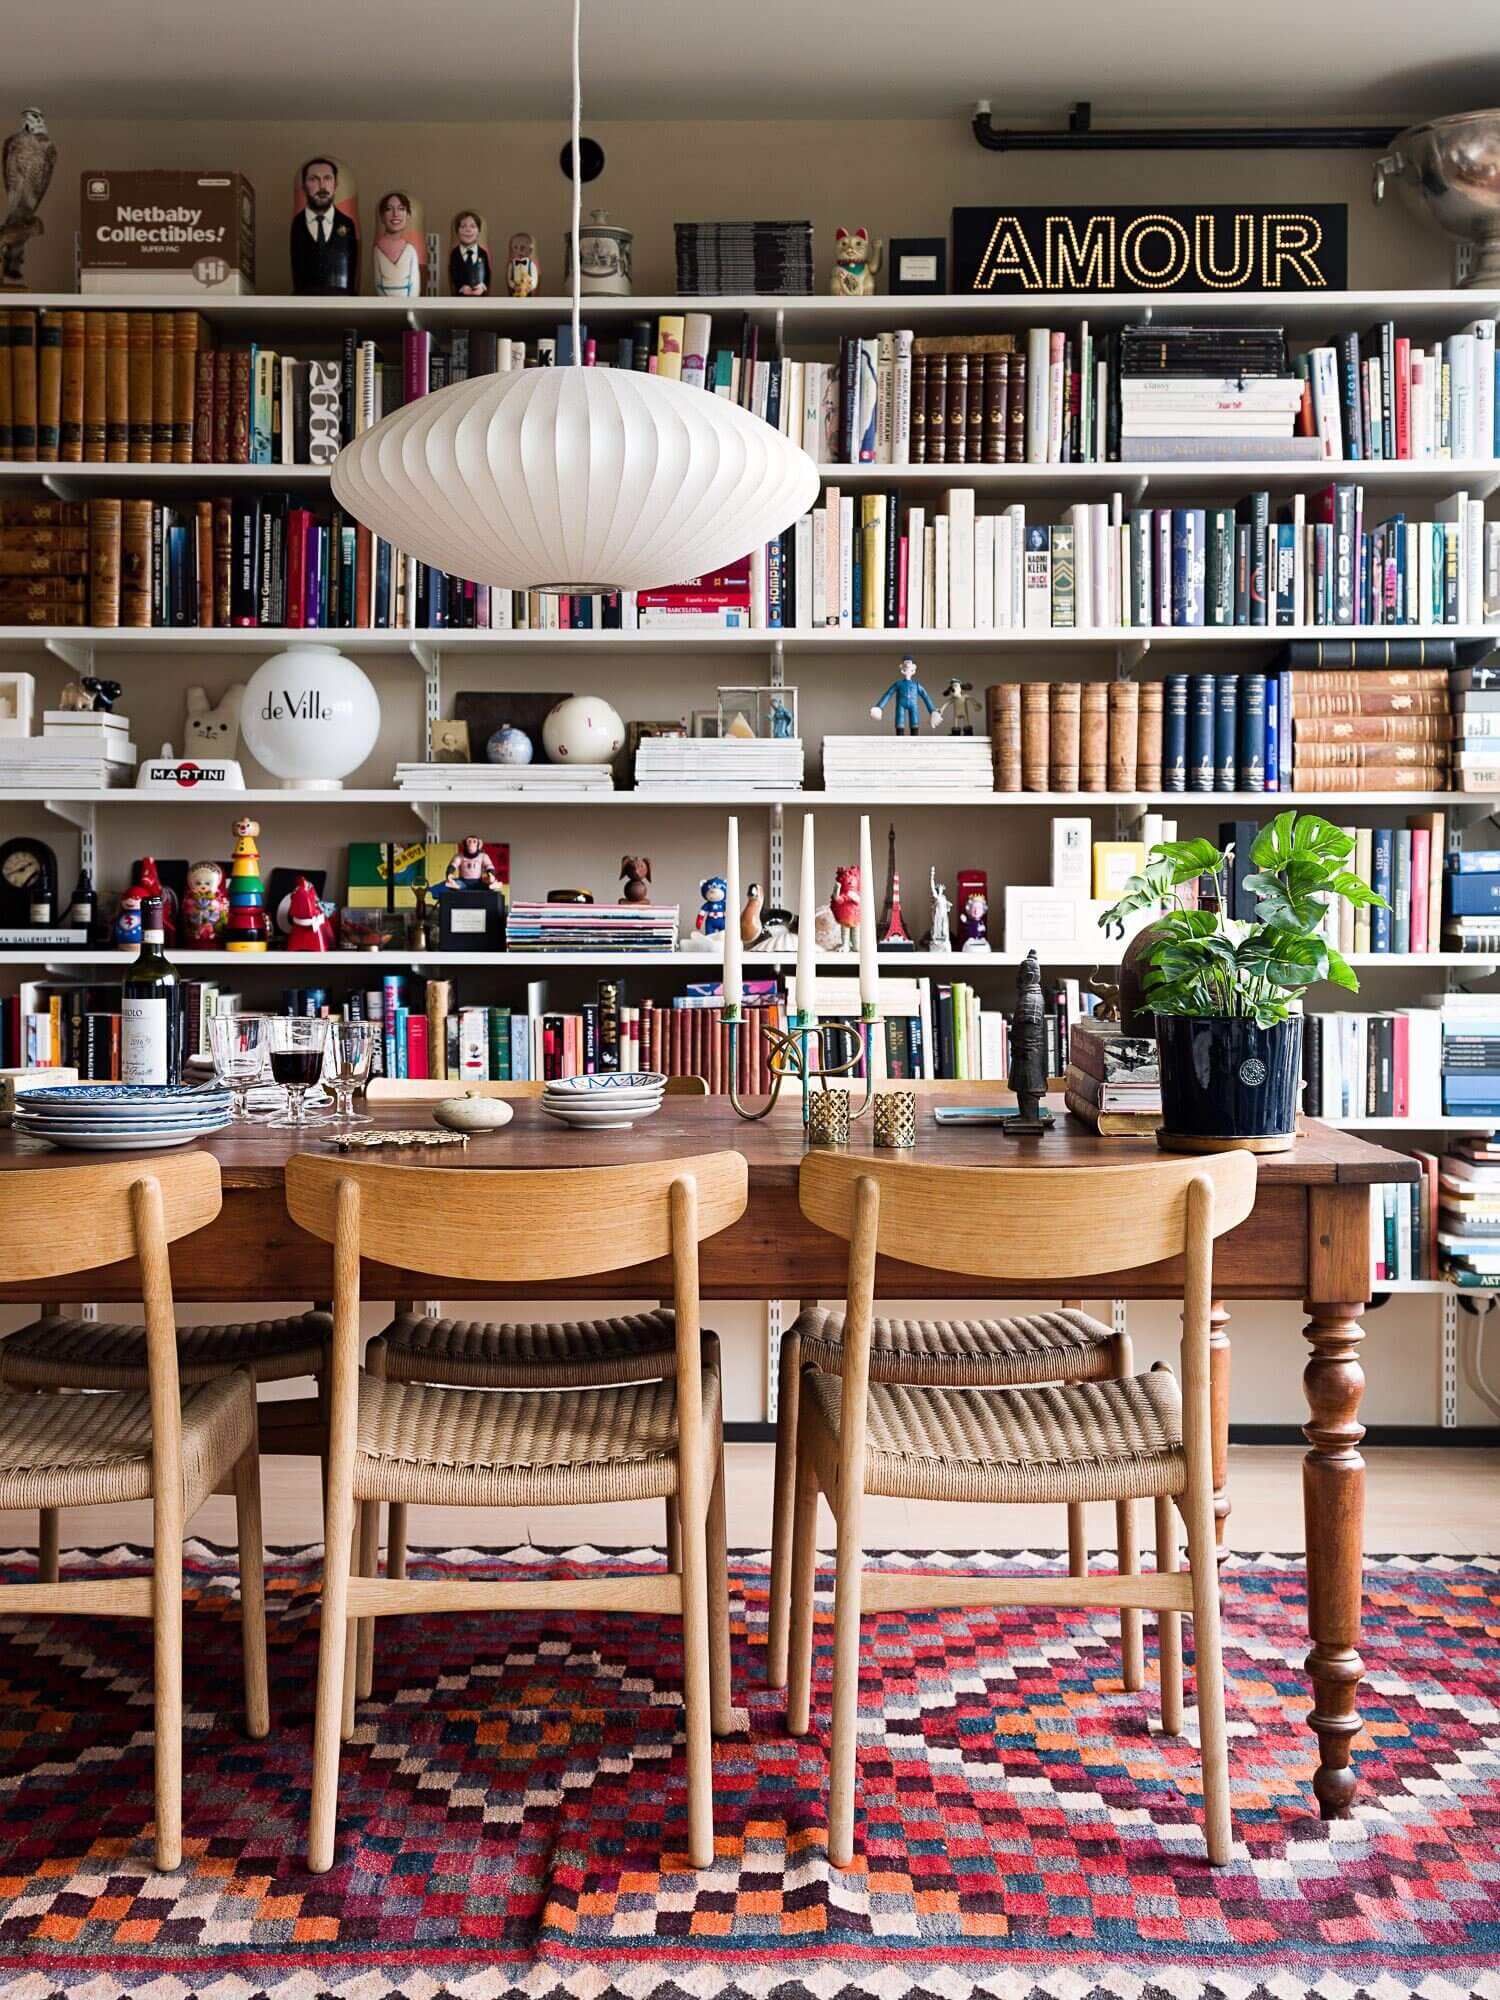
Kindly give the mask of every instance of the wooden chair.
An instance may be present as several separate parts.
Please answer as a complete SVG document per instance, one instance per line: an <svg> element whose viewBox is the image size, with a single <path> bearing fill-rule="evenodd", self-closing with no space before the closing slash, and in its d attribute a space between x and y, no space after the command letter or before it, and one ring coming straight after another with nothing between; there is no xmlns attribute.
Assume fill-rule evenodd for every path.
<svg viewBox="0 0 1500 2000"><path fill-rule="evenodd" d="M387 1328L370 1343L365 1362L368 1372L384 1379L423 1382L465 1388L564 1388L671 1378L676 1368L675 1333L670 1309L592 1319L529 1323L456 1319L416 1312L414 1302L402 1300ZM427 1103L473 1090L485 1096L508 1099L539 1098L544 1090L541 1081L447 1081L375 1078L367 1088L370 1103ZM388 1508L387 1573L394 1578L405 1574L407 1527L405 1505L394 1503ZM357 1692L364 1699L373 1685L368 1622L362 1628L358 1647ZM680 1549L675 1497L665 1503L665 1532L669 1566L678 1567ZM708 1084L698 1076L673 1076L666 1083L667 1096L706 1097Z"/></svg>
<svg viewBox="0 0 1500 2000"><path fill-rule="evenodd" d="M418 1079L396 1079L377 1077L371 1079L366 1089L366 1100L371 1103L402 1103L425 1104L471 1093L491 1098L516 1100L541 1098L545 1086L541 1080L477 1081ZM669 1076L664 1090L667 1096L704 1096L708 1094L707 1082L701 1076Z"/></svg>
<svg viewBox="0 0 1500 2000"><path fill-rule="evenodd" d="M642 1165L547 1171L415 1168L297 1155L286 1166L287 1204L293 1219L335 1251L334 1336L323 1599L308 1866L323 1873L334 1861L339 1736L353 1730L355 1649L349 1644L349 1622L396 1613L568 1607L679 1612L683 1622L690 1860L698 1868L713 1856L710 1733L732 1728L718 1343L701 1331L697 1244L735 1222L747 1206L747 1168L740 1155L730 1152ZM378 1378L358 1363L359 1259L366 1254L435 1276L515 1282L581 1279L671 1254L674 1274L675 1365L668 1380L491 1393ZM678 1505L682 1547L681 1572L585 1581L416 1581L374 1575L372 1524L377 1503L526 1507L672 1496ZM350 1580L358 1513L358 1568Z"/></svg>
<svg viewBox="0 0 1500 2000"><path fill-rule="evenodd" d="M929 1166L814 1153L802 1161L799 1189L804 1216L850 1244L841 1378L806 1368L801 1378L797 1493L793 1537L788 1729L799 1737L809 1728L817 1496L826 1492L838 1523L828 1857L847 1867L853 1854L860 1609L927 1608L961 1604L1047 1604L1154 1609L1159 1620L1163 1729L1175 1734L1182 1723L1181 1613L1193 1615L1208 1856L1215 1865L1227 1861L1231 1842L1213 1497L1209 1372L1212 1241L1244 1219L1255 1202L1255 1159L1242 1153L1114 1167L996 1169ZM1166 1369L1128 1379L996 1391L872 1380L873 1293L877 1253L1005 1283L1120 1271L1181 1257L1183 1287L1182 1390ZM862 1574L862 1500L865 1493L985 1503L1154 1499L1158 1574L1053 1578ZM1174 1502L1185 1521L1192 1576L1178 1576Z"/></svg>
<svg viewBox="0 0 1500 2000"><path fill-rule="evenodd" d="M269 1725L262 1540L254 1384L247 1373L222 1374L179 1393L178 1349L168 1245L203 1227L218 1214L221 1202L219 1165L209 1153L189 1152L142 1163L120 1162L13 1175L0 1211L0 1252L9 1278L41 1281L137 1257L142 1278L149 1388L84 1397L0 1391L0 1507L44 1510L149 1499L154 1503L152 1577L100 1582L48 1580L0 1586L0 1614L54 1613L147 1617L153 1621L155 1674L155 1858L158 1869L175 1869L181 1861L182 1689L182 1548L185 1522L228 1480L235 1495L240 1556L245 1724L250 1737L265 1738Z"/></svg>

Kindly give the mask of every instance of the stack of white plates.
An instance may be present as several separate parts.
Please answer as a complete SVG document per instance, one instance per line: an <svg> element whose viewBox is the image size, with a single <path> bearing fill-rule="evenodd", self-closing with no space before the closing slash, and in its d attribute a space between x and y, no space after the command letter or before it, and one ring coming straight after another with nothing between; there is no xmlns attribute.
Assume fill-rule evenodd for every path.
<svg viewBox="0 0 1500 2000"><path fill-rule="evenodd" d="M111 1084L86 1084L38 1089L18 1096L14 1117L14 1129L59 1147L103 1151L159 1149L184 1145L199 1137L221 1130L230 1123L230 1093L220 1088Z"/></svg>
<svg viewBox="0 0 1500 2000"><path fill-rule="evenodd" d="M574 1127L624 1128L638 1120L659 1110L668 1080L663 1074L643 1072L598 1073L547 1081L541 1104L545 1112Z"/></svg>

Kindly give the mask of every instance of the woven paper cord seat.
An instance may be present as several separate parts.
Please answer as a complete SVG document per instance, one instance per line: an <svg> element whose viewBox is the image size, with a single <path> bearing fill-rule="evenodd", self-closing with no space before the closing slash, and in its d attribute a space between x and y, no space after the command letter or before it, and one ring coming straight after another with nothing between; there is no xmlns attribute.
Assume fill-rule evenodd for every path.
<svg viewBox="0 0 1500 2000"><path fill-rule="evenodd" d="M364 1375L360 1378L354 1489L356 1499L435 1505L555 1506L672 1496L678 1487L675 1383L655 1381L584 1390L485 1392L390 1382ZM713 1368L704 1370L705 1476L711 1486L717 1463L719 1376Z"/></svg>
<svg viewBox="0 0 1500 2000"><path fill-rule="evenodd" d="M566 1322L492 1322L400 1314L371 1348L366 1367L394 1381L441 1383L474 1388L542 1388L630 1382L671 1375L675 1367L675 1321L670 1309L635 1314Z"/></svg>
<svg viewBox="0 0 1500 2000"><path fill-rule="evenodd" d="M1171 1372L1160 1368L1144 1376L1071 1386L985 1392L870 1383L866 1434L865 1489L868 1493L914 1499L1014 1503L1091 1501L1178 1494L1186 1483L1179 1388ZM814 1445L835 1477L843 1384L837 1377L810 1374L803 1378L815 1425Z"/></svg>
<svg viewBox="0 0 1500 2000"><path fill-rule="evenodd" d="M1112 1373L1113 1331L1081 1310L1065 1309L1002 1318L928 1319L877 1317L873 1323L870 1368L871 1381L911 1381L950 1386L995 1386L1103 1379ZM791 1330L801 1339L801 1365L837 1374L842 1362L845 1315L843 1309L818 1306L802 1311Z"/></svg>
<svg viewBox="0 0 1500 2000"><path fill-rule="evenodd" d="M131 1391L148 1387L144 1326L95 1322L58 1316L42 1319L0 1341L0 1386ZM327 1313L311 1312L282 1319L178 1327L178 1375L184 1388L203 1385L239 1368L259 1382L288 1380L322 1373L333 1325Z"/></svg>
<svg viewBox="0 0 1500 2000"><path fill-rule="evenodd" d="M145 1393L63 1396L0 1393L0 1507L60 1509L145 1499L152 1494L150 1397ZM254 1388L247 1376L238 1373L189 1391L182 1398L182 1454L185 1515L191 1515L222 1482L254 1438Z"/></svg>

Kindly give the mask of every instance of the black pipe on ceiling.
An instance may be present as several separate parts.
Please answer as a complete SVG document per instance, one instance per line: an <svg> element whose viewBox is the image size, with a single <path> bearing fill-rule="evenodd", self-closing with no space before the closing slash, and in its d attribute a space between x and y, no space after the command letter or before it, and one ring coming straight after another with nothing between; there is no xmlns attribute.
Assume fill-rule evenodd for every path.
<svg viewBox="0 0 1500 2000"><path fill-rule="evenodd" d="M1076 103L1065 128L1037 129L995 127L988 102L979 103L971 124L977 142L989 152L1052 151L1070 152L1223 150L1236 151L1355 149L1378 150L1386 148L1404 127L1310 126L1274 127L1209 127L1093 128L1091 103Z"/></svg>

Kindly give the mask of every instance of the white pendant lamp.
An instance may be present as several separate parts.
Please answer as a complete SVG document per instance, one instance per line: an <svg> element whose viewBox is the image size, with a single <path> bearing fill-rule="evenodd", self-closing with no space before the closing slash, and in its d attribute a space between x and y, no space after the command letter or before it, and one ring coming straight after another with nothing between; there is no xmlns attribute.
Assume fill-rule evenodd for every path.
<svg viewBox="0 0 1500 2000"><path fill-rule="evenodd" d="M591 591L664 587L727 565L783 531L815 503L820 483L812 458L769 425L711 392L648 373L581 365L579 259L573 263L571 366L479 377L414 400L344 447L332 470L333 495L357 520L404 553L463 578L501 588ZM573 0L573 242L577 244L581 209L580 0Z"/></svg>

